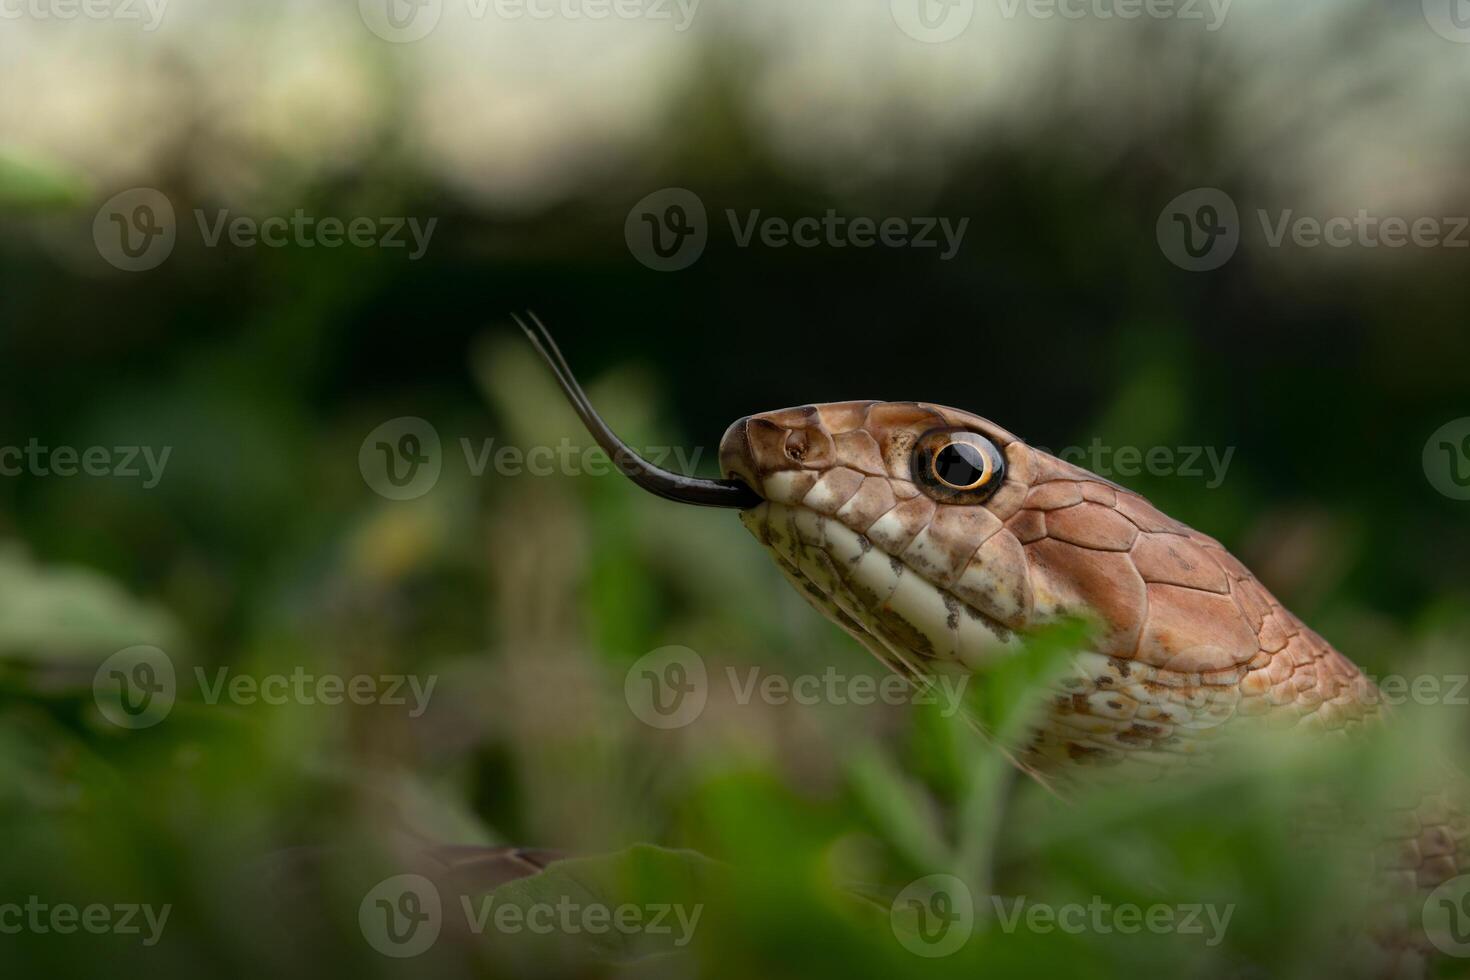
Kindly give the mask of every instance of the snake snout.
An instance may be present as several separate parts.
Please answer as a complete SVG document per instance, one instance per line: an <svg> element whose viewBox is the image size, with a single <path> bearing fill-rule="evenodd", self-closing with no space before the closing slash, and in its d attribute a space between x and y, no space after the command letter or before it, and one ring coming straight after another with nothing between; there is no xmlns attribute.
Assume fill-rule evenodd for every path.
<svg viewBox="0 0 1470 980"><path fill-rule="evenodd" d="M721 441L720 462L725 477L740 480L764 496L768 478L773 474L784 471L807 471L817 475L840 462L832 434L824 423L817 406L804 406L740 418L729 427Z"/></svg>
<svg viewBox="0 0 1470 980"><path fill-rule="evenodd" d="M720 461L722 472L726 478L740 480L764 497L767 477L777 471L820 465L812 456L822 451L819 438L806 427L775 420L771 417L785 412L743 417L730 426L721 440Z"/></svg>
<svg viewBox="0 0 1470 980"><path fill-rule="evenodd" d="M741 481L757 493L761 492L763 482L756 464L747 433L747 425L752 419L748 416L737 420L728 427L721 439L719 447L719 461L722 475L727 479L733 479Z"/></svg>

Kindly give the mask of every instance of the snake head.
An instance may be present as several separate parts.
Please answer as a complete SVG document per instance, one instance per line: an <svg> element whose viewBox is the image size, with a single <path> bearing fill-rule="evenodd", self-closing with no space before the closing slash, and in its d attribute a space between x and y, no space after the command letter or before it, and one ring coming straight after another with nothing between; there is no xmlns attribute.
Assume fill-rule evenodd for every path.
<svg viewBox="0 0 1470 980"><path fill-rule="evenodd" d="M762 497L760 505L741 511L741 520L809 601L897 669L926 673L945 663L973 667L1018 643L1016 634L1036 619L1037 598L1020 535L1007 526L1030 494L1036 473L1036 454L1018 438L984 418L924 403L856 401L790 408L746 417L731 425L721 441L720 460L725 478L744 482Z"/></svg>
<svg viewBox="0 0 1470 980"><path fill-rule="evenodd" d="M792 408L741 418L723 436L720 457L725 476L754 488L763 502L741 512L742 520L812 604L887 658L933 670L951 664L971 670L1018 645L1017 633L1064 616L1085 616L1098 624L1094 650L1101 655L1188 674L1239 671L1260 652L1260 631L1275 604L1248 572L1213 540L1165 516L1137 494L1029 445L995 423L970 413L928 403L858 401Z"/></svg>

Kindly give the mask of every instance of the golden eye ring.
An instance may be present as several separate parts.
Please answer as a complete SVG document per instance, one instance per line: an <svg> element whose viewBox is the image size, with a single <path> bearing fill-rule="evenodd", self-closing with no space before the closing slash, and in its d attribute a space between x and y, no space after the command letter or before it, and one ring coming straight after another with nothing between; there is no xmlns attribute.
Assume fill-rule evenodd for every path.
<svg viewBox="0 0 1470 980"><path fill-rule="evenodd" d="M934 454L931 465L934 476L941 483L954 490L969 491L978 489L988 484L995 474L995 462L993 456L980 447L964 441L953 441L945 445Z"/></svg>
<svg viewBox="0 0 1470 980"><path fill-rule="evenodd" d="M962 429L939 429L921 435L915 447L913 470L915 481L930 497L946 502L969 504L982 502L995 492L1005 480L1005 458L992 441L977 433Z"/></svg>

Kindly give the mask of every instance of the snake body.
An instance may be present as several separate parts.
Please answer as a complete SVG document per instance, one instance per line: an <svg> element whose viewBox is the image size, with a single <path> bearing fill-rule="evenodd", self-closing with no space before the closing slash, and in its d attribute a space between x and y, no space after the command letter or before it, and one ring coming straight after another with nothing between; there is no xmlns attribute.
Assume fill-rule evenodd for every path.
<svg viewBox="0 0 1470 980"><path fill-rule="evenodd" d="M742 512L742 521L807 600L894 669L919 680L943 672L970 672L1017 650L1026 631L1063 616L1085 615L1100 624L1092 648L1079 653L1022 753L1027 768L1065 778L1096 770L1159 777L1205 761L1221 736L1254 722L1342 737L1378 722L1383 711L1376 687L1360 669L1276 600L1218 541L1163 514L1139 495L1029 445L985 418L926 403L861 401L805 406L750 416L732 424L720 444L722 469L759 492L763 502ZM1459 874L1470 826L1444 798L1431 796L1397 813L1377 870L1403 895L1433 887ZM1004 480L979 503L922 479L926 433L978 433L1004 456Z"/></svg>

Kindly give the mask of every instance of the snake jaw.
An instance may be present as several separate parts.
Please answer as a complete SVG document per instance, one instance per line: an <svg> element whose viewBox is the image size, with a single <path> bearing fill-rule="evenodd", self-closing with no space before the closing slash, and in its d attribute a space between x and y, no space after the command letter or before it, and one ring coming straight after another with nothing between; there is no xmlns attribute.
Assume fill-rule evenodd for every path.
<svg viewBox="0 0 1470 980"><path fill-rule="evenodd" d="M970 672L1021 648L1017 634L950 592L935 585L916 570L839 520L804 506L770 501L741 514L741 521L770 552L780 568L811 604L875 651L884 662L915 678L942 671Z"/></svg>

